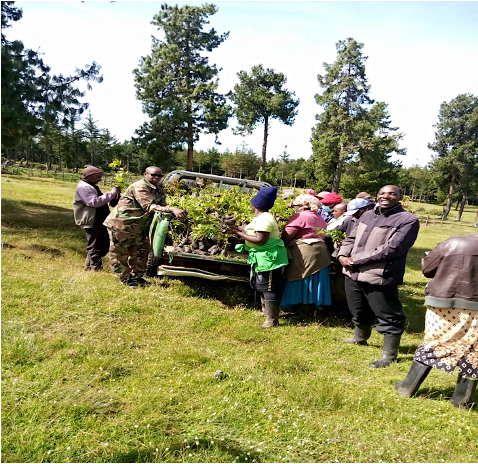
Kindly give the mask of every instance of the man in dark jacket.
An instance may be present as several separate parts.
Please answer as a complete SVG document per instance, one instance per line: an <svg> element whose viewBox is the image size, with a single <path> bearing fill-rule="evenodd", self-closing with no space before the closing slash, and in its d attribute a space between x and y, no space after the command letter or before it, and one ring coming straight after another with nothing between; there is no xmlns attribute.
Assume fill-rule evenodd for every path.
<svg viewBox="0 0 478 464"><path fill-rule="evenodd" d="M403 284L407 254L417 237L419 229L419 221L416 216L404 210L400 202L402 195L401 189L393 185L388 185L381 188L377 196L377 205L374 210L368 211L363 214L350 236L345 239L337 256L340 264L344 267L346 296L349 308L353 316L352 320L355 326L354 335L344 341L361 345L366 345L371 333L373 323L378 319L377 331L385 336L382 357L370 365L375 368L386 367L397 358L401 336L404 330L405 318L398 295L398 285Z"/></svg>

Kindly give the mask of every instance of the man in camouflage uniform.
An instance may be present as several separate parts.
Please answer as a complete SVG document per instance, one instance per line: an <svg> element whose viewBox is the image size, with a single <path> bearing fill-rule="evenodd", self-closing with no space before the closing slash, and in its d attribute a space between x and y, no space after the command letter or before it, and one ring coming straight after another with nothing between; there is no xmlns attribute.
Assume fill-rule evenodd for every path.
<svg viewBox="0 0 478 464"><path fill-rule="evenodd" d="M146 282L143 277L146 270L147 259L150 249L148 235L154 212L168 212L182 220L186 219L187 212L167 205L165 192L160 184L162 172L159 167L151 166L146 168L143 179L131 184L120 198L118 204L106 219L104 223L108 230L110 241L110 265L112 270L122 283L133 288L144 286Z"/></svg>

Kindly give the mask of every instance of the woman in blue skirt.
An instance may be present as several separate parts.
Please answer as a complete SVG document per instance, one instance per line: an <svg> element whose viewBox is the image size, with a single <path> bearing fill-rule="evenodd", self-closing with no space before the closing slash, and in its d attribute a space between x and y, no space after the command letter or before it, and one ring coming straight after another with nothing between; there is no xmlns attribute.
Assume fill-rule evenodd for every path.
<svg viewBox="0 0 478 464"><path fill-rule="evenodd" d="M286 269L286 282L280 305L284 308L292 308L295 313L302 317L310 313L316 306L331 305L331 294L328 265L332 261L326 245L322 231L326 229L327 225L324 219L316 213L320 206L320 201L312 195L303 194L298 196L293 203L296 213L292 215L284 229L281 237L288 249L289 263Z"/></svg>

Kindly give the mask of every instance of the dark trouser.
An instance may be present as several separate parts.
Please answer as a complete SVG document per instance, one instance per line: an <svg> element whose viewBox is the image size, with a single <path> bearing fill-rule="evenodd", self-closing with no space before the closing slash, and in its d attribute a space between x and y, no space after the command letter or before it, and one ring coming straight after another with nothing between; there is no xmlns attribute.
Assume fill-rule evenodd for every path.
<svg viewBox="0 0 478 464"><path fill-rule="evenodd" d="M264 300L269 301L275 300L279 301L283 291L285 283L285 267L283 266L270 271L258 272L251 268L251 273L250 284L252 288L263 295Z"/></svg>
<svg viewBox="0 0 478 464"><path fill-rule="evenodd" d="M84 230L86 235L87 245L86 249L87 251L87 256L89 259L91 267L95 267L98 263L101 263L101 258L107 255L109 250L109 242L110 244L107 228L103 225L99 225L91 228L85 228Z"/></svg>
<svg viewBox="0 0 478 464"><path fill-rule="evenodd" d="M370 326L374 324L375 318L379 319L376 328L379 333L389 335L400 335L404 332L405 322L405 318L400 301L398 297L398 286L388 286L374 285L362 282L357 282L345 275L345 290L349 309L353 316L352 321L355 326Z"/></svg>

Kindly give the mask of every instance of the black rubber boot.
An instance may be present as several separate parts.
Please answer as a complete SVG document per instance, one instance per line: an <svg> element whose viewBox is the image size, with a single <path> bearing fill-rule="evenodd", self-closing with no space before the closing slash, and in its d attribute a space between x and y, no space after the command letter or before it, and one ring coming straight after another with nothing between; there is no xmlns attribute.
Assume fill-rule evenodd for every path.
<svg viewBox="0 0 478 464"><path fill-rule="evenodd" d="M96 271L98 271L102 269L103 267L102 258L100 257L99 259L95 260L90 260L90 266L91 270Z"/></svg>
<svg viewBox="0 0 478 464"><path fill-rule="evenodd" d="M432 368L416 361L413 362L405 380L397 382L395 385L395 388L399 394L404 397L410 397L414 395L427 376L431 369Z"/></svg>
<svg viewBox="0 0 478 464"><path fill-rule="evenodd" d="M396 360L401 339L401 335L390 335L384 334L384 341L382 357L376 361L370 364L371 367L378 368L385 368L389 366L392 362Z"/></svg>
<svg viewBox="0 0 478 464"><path fill-rule="evenodd" d="M458 377L456 386L453 394L450 400L454 407L461 409L469 409L468 405L471 401L478 382L478 379L470 379L463 377L459 375Z"/></svg>
<svg viewBox="0 0 478 464"><path fill-rule="evenodd" d="M264 312L266 316L266 320L261 326L261 328L270 328L279 325L279 310L280 312L278 301L274 300L264 300Z"/></svg>
<svg viewBox="0 0 478 464"><path fill-rule="evenodd" d="M367 345L367 341L370 337L371 336L372 328L371 326L355 326L353 336L350 338L342 340L344 342L349 343L353 343L359 345Z"/></svg>
<svg viewBox="0 0 478 464"><path fill-rule="evenodd" d="M264 316L265 316L265 300L263 296L260 297L261 303L261 310Z"/></svg>

